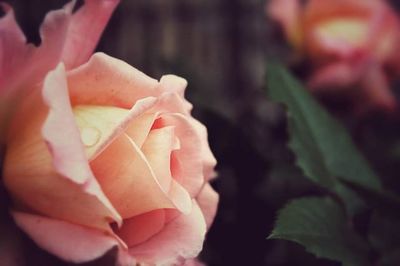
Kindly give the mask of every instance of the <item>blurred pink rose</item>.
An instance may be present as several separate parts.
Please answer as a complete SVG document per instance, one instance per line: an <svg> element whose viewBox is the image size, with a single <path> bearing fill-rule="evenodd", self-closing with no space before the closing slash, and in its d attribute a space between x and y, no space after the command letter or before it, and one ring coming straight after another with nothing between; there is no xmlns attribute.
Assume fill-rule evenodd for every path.
<svg viewBox="0 0 400 266"><path fill-rule="evenodd" d="M319 91L330 91L344 94L352 98L356 109L362 111L377 108L388 110L396 109L396 101L390 90L388 78L400 72L400 56L398 52L400 45L400 23L396 14L384 0L310 0L306 1L296 0L271 0L268 6L268 12L272 18L278 21L282 26L286 36L298 53L307 56L314 63L314 72L309 81L310 88Z"/></svg>
<svg viewBox="0 0 400 266"><path fill-rule="evenodd" d="M188 259L196 257L201 250L207 229L212 222L217 208L218 196L208 183L215 174L214 169L216 161L208 145L206 128L190 115L191 104L184 99L186 80L172 75L163 76L159 82L123 62L98 52L85 64L66 72L63 63L48 74L41 89L32 91L15 113L7 140L7 148L4 166L4 182L14 201L13 216L17 224L42 248L65 260L76 262L90 261L102 255L113 247L119 247L119 265L132 265L138 263L161 265L181 265Z"/></svg>

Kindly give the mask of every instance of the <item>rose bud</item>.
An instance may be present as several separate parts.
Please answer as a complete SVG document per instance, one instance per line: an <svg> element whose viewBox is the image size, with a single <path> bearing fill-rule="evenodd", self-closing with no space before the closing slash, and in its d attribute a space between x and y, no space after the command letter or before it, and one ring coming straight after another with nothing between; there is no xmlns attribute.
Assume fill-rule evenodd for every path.
<svg viewBox="0 0 400 266"><path fill-rule="evenodd" d="M341 94L349 98L354 104L356 111L366 111L372 109L380 109L392 112L396 107L396 102L389 86L389 79L399 73L400 61L398 50L400 46L400 22L395 12L382 0L310 0L306 1L294 0L272 0L268 6L268 14L282 25L285 35L297 52L312 62L313 68L313 73L309 79L308 86L315 91L328 92Z"/></svg>
<svg viewBox="0 0 400 266"><path fill-rule="evenodd" d="M215 175L214 169L216 161L208 145L206 128L190 114L192 106L184 97L186 83L184 79L171 75L164 76L158 81L147 76L124 62L98 52L88 62L77 68L66 72L63 63L48 74L43 84L25 98L13 117L7 141L4 169L4 181L14 203L12 213L17 225L31 237L40 247L65 260L78 263L92 260L101 256L114 247L118 247L118 265L132 265L136 263L155 265L180 265L197 256L201 250L207 229L211 224L216 212L218 196L208 183Z"/></svg>

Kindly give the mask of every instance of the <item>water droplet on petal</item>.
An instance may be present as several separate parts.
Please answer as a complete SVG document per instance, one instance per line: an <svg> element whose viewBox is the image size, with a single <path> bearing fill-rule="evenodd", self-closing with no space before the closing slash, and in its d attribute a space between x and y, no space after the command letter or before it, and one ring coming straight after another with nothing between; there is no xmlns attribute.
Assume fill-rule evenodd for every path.
<svg viewBox="0 0 400 266"><path fill-rule="evenodd" d="M96 128L92 127L85 127L81 129L81 138L83 143L86 147L90 147L95 145L96 144L97 144L100 139L101 135L101 132Z"/></svg>

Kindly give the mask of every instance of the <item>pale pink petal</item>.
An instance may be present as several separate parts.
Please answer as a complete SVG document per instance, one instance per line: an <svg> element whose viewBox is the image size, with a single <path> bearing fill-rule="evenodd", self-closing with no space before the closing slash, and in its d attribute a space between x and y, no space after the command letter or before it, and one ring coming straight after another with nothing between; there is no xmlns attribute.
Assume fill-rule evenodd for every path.
<svg viewBox="0 0 400 266"><path fill-rule="evenodd" d="M79 9L72 17L72 19L68 29L68 37L66 40L62 54L62 60L65 64L67 69L72 69L84 63L88 60L96 46L99 39L104 29L108 22L111 15L118 4L120 0L86 0L84 6Z"/></svg>
<svg viewBox="0 0 400 266"><path fill-rule="evenodd" d="M30 236L36 243L39 246L45 250L67 261L78 263L90 261L100 257L112 248L118 246L118 242L115 238L100 231L86 227L58 220L47 218L42 216L19 212L13 212L13 216L18 226Z"/></svg>
<svg viewBox="0 0 400 266"><path fill-rule="evenodd" d="M396 99L391 91L388 81L383 69L378 65L370 65L368 70L365 75L364 75L360 85L361 85L360 100L364 103L359 105L358 111L361 112L365 111L369 109L381 109L389 111L394 111L397 105Z"/></svg>
<svg viewBox="0 0 400 266"><path fill-rule="evenodd" d="M134 247L131 247L129 251L132 256L136 258L138 262L149 263L155 265L182 265L186 259L195 258L202 249L206 231L206 224L202 213L196 202L193 202L192 212L187 215L181 215L167 223L162 231L155 235L147 241Z"/></svg>
<svg viewBox="0 0 400 266"><path fill-rule="evenodd" d="M275 20L281 24L284 31L291 44L297 47L301 45L303 30L301 27L301 12L301 7L300 0L271 0L267 7L267 12L271 18Z"/></svg>
<svg viewBox="0 0 400 266"><path fill-rule="evenodd" d="M123 225L121 228L115 230L117 235L130 247L146 241L151 237L162 230L165 224L165 211L162 209L156 210L129 218L124 220Z"/></svg>
<svg viewBox="0 0 400 266"><path fill-rule="evenodd" d="M196 200L200 208L201 209L205 219L206 220L207 228L209 228L214 220L217 211L219 199L219 195L214 190L209 183L206 183L201 191L197 197Z"/></svg>
<svg viewBox="0 0 400 266"><path fill-rule="evenodd" d="M191 121L194 126L199 134L201 139L201 144L202 142L201 148L203 163L203 173L206 183L217 176L217 174L215 171L215 167L217 163L217 161L209 146L207 129L201 122L193 118L192 117Z"/></svg>
<svg viewBox="0 0 400 266"><path fill-rule="evenodd" d="M15 21L13 10L7 4L2 4L3 9L6 11L6 15L0 20L0 93L15 93L25 85L29 85L27 89L31 89L32 84L39 82L43 79L47 72L55 67L60 60L63 47L66 38L72 7L71 3L63 9L49 12L46 16L40 30L42 42L38 48L31 44L26 44L26 39L22 32Z"/></svg>
<svg viewBox="0 0 400 266"><path fill-rule="evenodd" d="M123 218L128 218L157 209L168 208L176 208L185 213L190 212L191 206L190 196L184 189L180 188L176 182L172 182L169 191L165 191L159 182L144 154L129 136L124 134L113 141L96 159L91 162L91 166L98 180L106 194Z"/></svg>
<svg viewBox="0 0 400 266"><path fill-rule="evenodd" d="M173 151L171 163L171 169L172 175L190 194L193 197L198 194L204 182L203 170L202 143L200 134L190 118L184 115L177 113L165 113L156 121L153 127L158 128L169 126L175 126L175 133L180 142L180 149Z"/></svg>
<svg viewBox="0 0 400 266"><path fill-rule="evenodd" d="M113 220L119 223L121 219L101 190L89 167L80 138L79 131L76 125L69 102L64 70L61 64L56 70L51 72L46 79L43 90L43 99L48 106L44 105L41 91L36 91L26 100L14 117L11 133L7 142L7 151L5 159L3 176L5 185L13 198L18 202L23 203L25 207L58 219L89 226L109 230L109 222ZM43 132L41 136L41 128Z"/></svg>
<svg viewBox="0 0 400 266"><path fill-rule="evenodd" d="M89 194L95 196L109 211L110 217L116 221L120 222L120 217L104 194L92 173L87 160L85 151L81 141L79 129L76 124L69 100L68 90L65 71L62 63L52 72L48 75L44 83L43 90L43 97L45 102L49 108L49 114L43 126L42 131L43 138L46 142L53 157L53 165L57 172L61 175L77 184L81 185L83 190Z"/></svg>
<svg viewBox="0 0 400 266"><path fill-rule="evenodd" d="M173 75L164 75L160 80L160 86L162 91L169 92L177 93L183 100L186 112L190 112L191 111L193 107L191 103L187 101L184 97L184 93L187 86L187 81L184 79L180 77Z"/></svg>
<svg viewBox="0 0 400 266"><path fill-rule="evenodd" d="M71 71L68 76L68 81L71 99L73 105L85 105L85 104L114 106L130 109L136 101L151 96L159 96L159 91L157 88L158 82L124 62L118 59L114 58L102 53L95 53L87 63Z"/></svg>
<svg viewBox="0 0 400 266"><path fill-rule="evenodd" d="M308 87L315 91L327 90L344 91L350 86L354 85L360 80L364 70L363 66L358 64L356 65L346 61L340 61L342 62L333 63L325 67L322 67L315 72L311 78L308 83Z"/></svg>

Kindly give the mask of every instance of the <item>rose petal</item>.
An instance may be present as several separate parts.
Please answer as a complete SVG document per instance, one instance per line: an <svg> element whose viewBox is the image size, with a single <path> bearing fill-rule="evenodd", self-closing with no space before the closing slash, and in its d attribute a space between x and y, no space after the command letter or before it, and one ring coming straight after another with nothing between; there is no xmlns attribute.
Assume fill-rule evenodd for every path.
<svg viewBox="0 0 400 266"><path fill-rule="evenodd" d="M159 115L159 114L160 113L156 112L154 113L146 113L134 118L129 124L125 130L125 132L135 143L141 149L156 119Z"/></svg>
<svg viewBox="0 0 400 266"><path fill-rule="evenodd" d="M192 118L193 119L190 119L200 136L201 143L201 149L203 164L203 174L206 182L210 181L211 180L216 177L215 167L217 163L217 161L209 146L207 129L201 122L197 120Z"/></svg>
<svg viewBox="0 0 400 266"><path fill-rule="evenodd" d="M37 215L19 212L12 212L13 216L18 226L30 236L41 248L67 261L78 263L90 261L100 257L113 247L118 246L118 242L116 239L97 230L63 221L48 218Z"/></svg>
<svg viewBox="0 0 400 266"><path fill-rule="evenodd" d="M62 54L62 60L65 64L67 69L72 69L84 63L88 60L96 46L99 39L104 29L108 22L111 15L118 4L120 0L86 0L84 5L77 12L73 14L71 22L68 28L68 37L66 40Z"/></svg>
<svg viewBox="0 0 400 266"><path fill-rule="evenodd" d="M127 245L129 247L136 245L145 241L163 229L165 222L165 212L163 209L151 211L128 219L125 219L122 227L116 230L116 232Z"/></svg>
<svg viewBox="0 0 400 266"><path fill-rule="evenodd" d="M140 126L137 131L142 131L143 125L138 124L136 118L141 117L141 114L148 110L156 103L156 99L153 97L150 97L138 100L130 110L122 108L107 106L81 105L75 106L73 109L74 114L86 152L88 159L92 160L103 150L119 135L125 130L133 126Z"/></svg>
<svg viewBox="0 0 400 266"><path fill-rule="evenodd" d="M9 139L4 168L4 182L14 199L32 209L58 219L107 230L111 230L108 223L113 220L119 223L121 219L101 190L89 167L80 137L79 131L76 125L69 102L64 70L61 64L57 69L51 72L46 79L43 89L43 98L50 108L49 112L38 93L32 95L16 115ZM44 141L39 130L43 126L42 130ZM27 114L29 114L30 119L26 120Z"/></svg>
<svg viewBox="0 0 400 266"><path fill-rule="evenodd" d="M309 81L308 84L311 89L315 91L320 90L326 90L331 89L336 91L342 89L346 89L350 86L355 85L360 79L363 72L364 68L363 66L358 64L356 65L351 62L343 61L339 61L341 62L333 63L325 67L322 67L315 72Z"/></svg>
<svg viewBox="0 0 400 266"><path fill-rule="evenodd" d="M191 204L190 197L185 190L179 187L179 185L172 181L170 191L164 191L144 155L133 141L126 134L119 137L100 154L96 159L91 162L91 166L98 180L106 194L123 218L128 218L157 209L166 208L176 208L185 213L189 212L191 208Z"/></svg>
<svg viewBox="0 0 400 266"><path fill-rule="evenodd" d="M40 33L42 41L41 46L37 48L31 44L26 44L26 39L16 22L12 8L8 5L3 3L1 7L5 10L6 15L0 19L0 83L1 93L21 88L25 84L30 84L38 82L42 80L47 72L55 67L59 61L67 33L68 26L70 21L70 15L72 8L71 4L66 5L64 9L49 12L46 16L40 30Z"/></svg>
<svg viewBox="0 0 400 266"><path fill-rule="evenodd" d="M363 90L361 94L365 100L364 104L360 106L358 111L361 112L365 111L369 109L381 109L389 111L394 111L397 105L395 97L391 91L388 81L383 69L378 65L370 65L368 70L364 76L361 82L361 87Z"/></svg>
<svg viewBox="0 0 400 266"><path fill-rule="evenodd" d="M184 93L187 86L187 81L184 79L180 77L173 75L164 75L160 80L160 86L162 91L176 93L183 99L183 102L185 110L188 114L192 109L193 105L184 98Z"/></svg>
<svg viewBox="0 0 400 266"><path fill-rule="evenodd" d="M158 127L173 126L175 129L175 135L179 138L181 149L173 151L171 169L172 175L189 193L193 198L199 192L205 180L203 174L202 142L200 134L190 118L178 113L165 113L158 119L153 127L160 128Z"/></svg>
<svg viewBox="0 0 400 266"><path fill-rule="evenodd" d="M122 61L102 53L95 53L87 63L73 70L69 73L68 80L70 91L71 100L74 105L101 105L114 106L128 109L132 107L135 102L141 99L151 96L158 96L159 94L157 87L158 82L133 67Z"/></svg>
<svg viewBox="0 0 400 266"><path fill-rule="evenodd" d="M200 208L201 209L205 219L206 220L207 228L209 228L214 220L217 210L218 205L219 197L218 193L216 193L209 183L206 183L201 191L197 197L196 200Z"/></svg>
<svg viewBox="0 0 400 266"><path fill-rule="evenodd" d="M138 262L154 264L155 265L181 265L186 259L190 259L196 257L202 249L206 231L206 224L202 213L196 202L194 200L191 214L185 215L182 214L165 225L163 230L145 242L129 249L129 253L136 258Z"/></svg>
<svg viewBox="0 0 400 266"><path fill-rule="evenodd" d="M163 127L165 128L151 130L147 138L142 147L142 151L146 158L149 164L157 179L164 191L168 191L170 188L172 179L170 166L171 162L171 153L174 148L174 140L175 136L173 127Z"/></svg>

